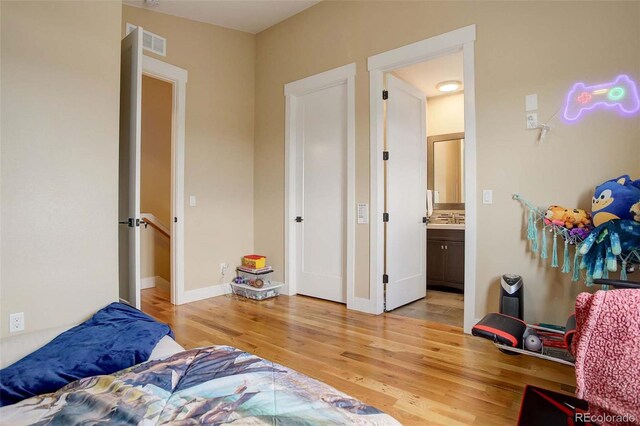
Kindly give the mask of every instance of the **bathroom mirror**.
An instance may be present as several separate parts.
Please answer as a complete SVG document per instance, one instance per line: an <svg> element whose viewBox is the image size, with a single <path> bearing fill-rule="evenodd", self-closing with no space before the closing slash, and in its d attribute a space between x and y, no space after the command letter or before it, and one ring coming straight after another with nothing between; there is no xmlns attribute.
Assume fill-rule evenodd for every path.
<svg viewBox="0 0 640 426"><path fill-rule="evenodd" d="M433 190L434 209L451 209L460 210L464 209L464 132L431 136L427 138L428 171L427 182L427 189Z"/></svg>

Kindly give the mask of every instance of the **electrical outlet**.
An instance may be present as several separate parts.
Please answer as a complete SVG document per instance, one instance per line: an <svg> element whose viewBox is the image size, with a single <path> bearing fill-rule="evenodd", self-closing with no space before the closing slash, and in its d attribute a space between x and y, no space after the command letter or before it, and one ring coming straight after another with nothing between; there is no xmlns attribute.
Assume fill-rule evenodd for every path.
<svg viewBox="0 0 640 426"><path fill-rule="evenodd" d="M225 275L227 270L229 266L227 263L220 263L220 273L221 275Z"/></svg>
<svg viewBox="0 0 640 426"><path fill-rule="evenodd" d="M527 112L526 117L526 121L527 129L537 129L538 127L538 119L537 112Z"/></svg>
<svg viewBox="0 0 640 426"><path fill-rule="evenodd" d="M10 314L9 323L9 332L12 333L22 331L24 331L25 327L25 323L24 314L25 313L22 312L18 313Z"/></svg>

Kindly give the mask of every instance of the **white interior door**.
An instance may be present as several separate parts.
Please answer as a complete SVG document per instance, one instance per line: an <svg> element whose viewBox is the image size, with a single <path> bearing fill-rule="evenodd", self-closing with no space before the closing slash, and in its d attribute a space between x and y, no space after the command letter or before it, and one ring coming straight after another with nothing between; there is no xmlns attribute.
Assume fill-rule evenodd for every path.
<svg viewBox="0 0 640 426"><path fill-rule="evenodd" d="M387 167L386 182L386 203L389 219L386 225L385 251L387 283L386 288L386 310L391 310L426 296L426 226L423 219L426 215L426 95L403 81L391 75L387 75L388 98L386 102L386 112L387 128L386 140L389 159L386 163Z"/></svg>
<svg viewBox="0 0 640 426"><path fill-rule="evenodd" d="M296 199L296 272L297 293L343 303L346 303L346 254L347 204L347 84L343 83L296 97L295 105Z"/></svg>
<svg viewBox="0 0 640 426"><path fill-rule="evenodd" d="M119 292L120 299L127 302L136 308L140 308L140 173L141 127L142 73L142 28L138 27L123 39L121 43L121 75L120 108L119 185Z"/></svg>

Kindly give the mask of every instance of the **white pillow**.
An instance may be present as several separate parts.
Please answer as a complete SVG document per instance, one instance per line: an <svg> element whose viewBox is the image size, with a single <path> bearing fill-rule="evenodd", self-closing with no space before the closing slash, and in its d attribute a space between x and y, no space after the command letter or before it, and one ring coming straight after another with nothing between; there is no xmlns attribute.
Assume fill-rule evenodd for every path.
<svg viewBox="0 0 640 426"><path fill-rule="evenodd" d="M185 350L182 346L177 343L174 339L167 335L165 335L158 343L154 348L150 355L149 360L156 360L163 359L170 356Z"/></svg>

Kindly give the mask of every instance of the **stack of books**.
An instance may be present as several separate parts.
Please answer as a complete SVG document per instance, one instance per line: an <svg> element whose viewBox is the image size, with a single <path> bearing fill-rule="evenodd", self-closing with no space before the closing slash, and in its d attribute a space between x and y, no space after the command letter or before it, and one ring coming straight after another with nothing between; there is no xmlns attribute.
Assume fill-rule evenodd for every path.
<svg viewBox="0 0 640 426"><path fill-rule="evenodd" d="M247 273L254 274L264 274L268 273L273 272L273 268L271 266L267 266L260 268L252 268L242 265L241 265L237 267L237 270L240 271Z"/></svg>

